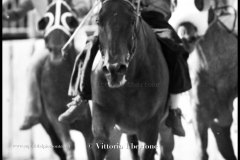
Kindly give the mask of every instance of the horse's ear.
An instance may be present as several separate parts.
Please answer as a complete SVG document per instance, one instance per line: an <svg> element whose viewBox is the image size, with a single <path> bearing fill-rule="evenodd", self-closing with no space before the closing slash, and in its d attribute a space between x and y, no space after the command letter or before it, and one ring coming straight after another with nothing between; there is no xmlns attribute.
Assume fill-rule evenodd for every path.
<svg viewBox="0 0 240 160"><path fill-rule="evenodd" d="M212 6L208 11L208 24L209 24L214 20L216 15L215 14L214 9L213 11Z"/></svg>
<svg viewBox="0 0 240 160"><path fill-rule="evenodd" d="M70 28L74 29L78 27L79 23L77 18L74 16L69 16L71 17L67 17L66 20L66 21Z"/></svg>
<svg viewBox="0 0 240 160"><path fill-rule="evenodd" d="M38 30L44 30L46 27L48 23L48 18L47 17L43 17L43 18L39 20L38 25Z"/></svg>

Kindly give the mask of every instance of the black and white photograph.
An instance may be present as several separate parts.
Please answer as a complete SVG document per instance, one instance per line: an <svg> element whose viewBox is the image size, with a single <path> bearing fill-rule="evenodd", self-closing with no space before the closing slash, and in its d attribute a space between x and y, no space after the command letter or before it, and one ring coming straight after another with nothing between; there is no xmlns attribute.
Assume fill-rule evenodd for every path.
<svg viewBox="0 0 240 160"><path fill-rule="evenodd" d="M9 160L238 160L238 0L2 0L2 160Z"/></svg>

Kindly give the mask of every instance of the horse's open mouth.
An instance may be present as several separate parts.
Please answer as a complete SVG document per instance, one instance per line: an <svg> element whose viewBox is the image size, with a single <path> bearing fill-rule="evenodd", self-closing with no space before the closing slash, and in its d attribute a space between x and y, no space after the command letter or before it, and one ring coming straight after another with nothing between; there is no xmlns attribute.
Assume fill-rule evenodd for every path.
<svg viewBox="0 0 240 160"><path fill-rule="evenodd" d="M121 87L125 85L126 81L125 75L121 74L106 74L106 77L108 85L110 88L117 88Z"/></svg>

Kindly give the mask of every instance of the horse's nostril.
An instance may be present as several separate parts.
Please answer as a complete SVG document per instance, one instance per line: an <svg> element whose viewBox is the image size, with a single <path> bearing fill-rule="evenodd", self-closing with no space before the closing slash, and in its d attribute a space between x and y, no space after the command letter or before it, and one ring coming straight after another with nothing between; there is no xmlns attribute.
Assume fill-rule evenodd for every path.
<svg viewBox="0 0 240 160"><path fill-rule="evenodd" d="M111 73L112 74L125 74L127 70L127 66L123 64L119 64L115 63L117 64L104 65L102 68L103 73L107 74Z"/></svg>
<svg viewBox="0 0 240 160"><path fill-rule="evenodd" d="M109 69L108 71L107 66L103 66L102 69L105 74L109 73Z"/></svg>
<svg viewBox="0 0 240 160"><path fill-rule="evenodd" d="M117 71L118 73L125 74L127 70L127 69L126 65L122 64L120 65L119 66L119 67Z"/></svg>

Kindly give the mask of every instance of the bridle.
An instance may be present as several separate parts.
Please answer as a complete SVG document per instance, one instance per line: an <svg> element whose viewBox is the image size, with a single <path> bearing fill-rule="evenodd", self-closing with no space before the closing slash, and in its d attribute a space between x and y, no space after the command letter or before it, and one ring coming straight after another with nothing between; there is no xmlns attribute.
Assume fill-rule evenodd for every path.
<svg viewBox="0 0 240 160"><path fill-rule="evenodd" d="M99 1L101 0L97 0L94 5L90 10L88 13L81 22L72 35L67 42L63 47L62 49L62 53L63 55L67 54L67 49L68 45L70 45L72 41L77 34L79 30L83 27L84 23L90 18L88 17L91 17L93 13L94 15L94 10L99 7L100 9L100 5L102 5L108 1L110 0L106 0L102 2ZM136 11L135 13L137 17L136 22L136 26L138 26L140 19L140 4L141 0L138 0L137 7L137 9L130 1L126 0L122 0L125 2L129 5Z"/></svg>
<svg viewBox="0 0 240 160"><path fill-rule="evenodd" d="M68 16L69 17L75 16L74 13L71 8L65 1L61 0L55 0L49 5L47 9L47 13L43 16L46 17L49 19L49 20L45 30L44 37L46 37L53 31L57 29L58 29L62 31L67 35L70 37L71 36L73 31L75 31L67 24L66 20ZM61 15L61 5L65 6L68 10L68 12L66 12ZM55 5L55 13L53 13L49 12L50 8Z"/></svg>
<svg viewBox="0 0 240 160"><path fill-rule="evenodd" d="M136 46L137 40L136 42L137 37L138 29L137 29L139 25L141 17L140 14L141 16L140 9L140 0L138 0L137 7L135 7L135 5L128 0L120 0L124 3L131 7L134 13L136 20L134 26L134 32L131 39L132 39L133 44L131 49L129 51L129 55L127 57L127 62L130 63L130 60L131 62L136 53L137 48ZM102 2L102 7L109 2L113 0L106 0Z"/></svg>
<svg viewBox="0 0 240 160"><path fill-rule="evenodd" d="M218 17L218 21L229 33L233 33L236 25L237 13L236 9L234 7L227 5L223 6L215 8L214 7L214 11L220 10L224 9L229 8L233 9L234 13L234 17L233 26L231 30L220 20L219 21L219 17L221 17L221 15L217 16Z"/></svg>

